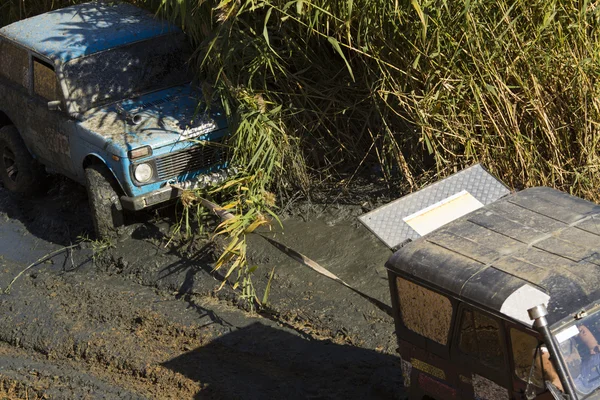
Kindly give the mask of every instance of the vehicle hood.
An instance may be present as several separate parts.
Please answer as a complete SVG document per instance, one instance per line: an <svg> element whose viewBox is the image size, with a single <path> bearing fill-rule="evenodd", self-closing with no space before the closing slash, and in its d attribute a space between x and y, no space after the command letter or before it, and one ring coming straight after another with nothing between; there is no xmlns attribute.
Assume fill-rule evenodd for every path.
<svg viewBox="0 0 600 400"><path fill-rule="evenodd" d="M140 147L149 145L154 149L184 141L197 140L210 140L213 132L219 131L227 128L227 122L223 112L219 109L214 108L207 112L203 94L200 90L188 85L184 85L143 95L135 98L129 99L103 107L90 110L83 115L83 120L79 125L84 129L102 137L108 142L107 149L115 155L126 156L127 151Z"/></svg>

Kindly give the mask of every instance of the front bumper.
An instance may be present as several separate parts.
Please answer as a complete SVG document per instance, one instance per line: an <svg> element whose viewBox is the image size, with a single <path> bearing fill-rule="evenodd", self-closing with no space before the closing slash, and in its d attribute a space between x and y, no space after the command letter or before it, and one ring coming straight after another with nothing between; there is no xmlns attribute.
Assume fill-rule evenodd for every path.
<svg viewBox="0 0 600 400"><path fill-rule="evenodd" d="M166 183L163 187L145 194L133 197L125 196L120 197L121 203L124 209L134 211L140 210L178 198L184 190L200 189L212 185L217 185L226 181L231 176L235 175L238 172L233 168L221 170L208 174L204 174L190 180L182 182L178 182L174 180Z"/></svg>

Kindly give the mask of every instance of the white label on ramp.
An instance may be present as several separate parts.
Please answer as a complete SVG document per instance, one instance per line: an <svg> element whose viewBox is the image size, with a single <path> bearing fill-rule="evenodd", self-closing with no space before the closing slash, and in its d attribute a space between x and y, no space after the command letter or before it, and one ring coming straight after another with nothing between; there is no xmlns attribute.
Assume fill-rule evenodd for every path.
<svg viewBox="0 0 600 400"><path fill-rule="evenodd" d="M456 219L480 208L484 205L464 189L457 193L402 219L421 236L425 235Z"/></svg>

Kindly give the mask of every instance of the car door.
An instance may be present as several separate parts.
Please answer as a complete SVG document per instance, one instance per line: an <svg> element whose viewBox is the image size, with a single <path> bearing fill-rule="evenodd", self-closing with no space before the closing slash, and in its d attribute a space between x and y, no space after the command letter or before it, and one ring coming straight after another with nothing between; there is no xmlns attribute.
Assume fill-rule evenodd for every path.
<svg viewBox="0 0 600 400"><path fill-rule="evenodd" d="M30 82L30 76L29 55L27 50L0 36L0 107L4 113L6 113L10 120L19 130L26 126L26 116L23 111L26 107L29 96ZM23 137L27 144L27 138Z"/></svg>
<svg viewBox="0 0 600 400"><path fill-rule="evenodd" d="M48 167L68 176L73 176L74 172L70 151L70 134L74 129L74 123L63 110L50 110L47 104L51 101L60 101L64 110L64 101L53 65L33 55L31 61L32 85L30 98L27 105L27 135L31 140L30 145L33 151L42 161Z"/></svg>
<svg viewBox="0 0 600 400"><path fill-rule="evenodd" d="M531 394L536 393L536 399L545 400L553 399L551 393L544 388L544 379L542 375L542 371L537 367L532 368L534 354L536 354L536 348L540 342L539 335L520 326L506 321L506 330L510 345L509 350L510 357L513 383L513 398L519 400L525 400L528 386L528 380L532 382L529 389Z"/></svg>
<svg viewBox="0 0 600 400"><path fill-rule="evenodd" d="M409 399L422 399L425 395L439 400L457 400L461 398L457 392L458 378L454 366L449 362L450 340L456 301L448 296L434 289L412 281L401 276L392 277L392 293L399 346L399 350L403 361L403 373L408 390Z"/></svg>
<svg viewBox="0 0 600 400"><path fill-rule="evenodd" d="M474 398L484 400L509 400L512 396L512 391L507 390L511 384L506 347L506 340L503 321L484 311L461 302L458 312L452 343L451 357L461 377L460 381L461 398Z"/></svg>

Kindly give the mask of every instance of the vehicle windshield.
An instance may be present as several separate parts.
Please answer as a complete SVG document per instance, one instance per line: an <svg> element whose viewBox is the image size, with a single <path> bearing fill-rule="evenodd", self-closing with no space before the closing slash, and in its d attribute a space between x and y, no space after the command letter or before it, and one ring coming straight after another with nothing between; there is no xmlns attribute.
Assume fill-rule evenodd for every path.
<svg viewBox="0 0 600 400"><path fill-rule="evenodd" d="M577 390L584 394L589 394L600 387L600 347L598 341L600 338L600 313L596 312L581 320L562 329L555 334L562 355L568 368Z"/></svg>
<svg viewBox="0 0 600 400"><path fill-rule="evenodd" d="M188 71L188 62L191 54L183 33L162 36L97 53L69 61L64 65L62 70L68 90L67 99L75 103L78 112L83 112L98 106L127 98L139 93L157 90L191 81L191 77Z"/></svg>

